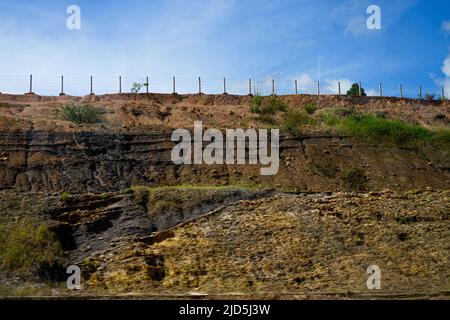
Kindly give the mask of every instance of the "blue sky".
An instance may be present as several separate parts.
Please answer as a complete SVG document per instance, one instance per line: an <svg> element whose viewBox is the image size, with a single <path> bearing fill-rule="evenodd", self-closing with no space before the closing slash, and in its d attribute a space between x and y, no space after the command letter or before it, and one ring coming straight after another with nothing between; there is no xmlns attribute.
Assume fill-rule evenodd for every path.
<svg viewBox="0 0 450 320"><path fill-rule="evenodd" d="M73 94L83 94L89 87L89 75L94 75L96 92L117 91L117 76L123 75L125 91L132 81L140 81L149 74L153 91L170 91L171 77L177 75L180 91L195 91L196 77L203 76L205 91L220 91L222 77L229 79L229 91L245 90L247 78L251 77L263 91L267 89L272 78L276 80L278 93L290 92L294 78L298 80L301 91L314 91L314 81L321 80L322 92L333 92L339 79L344 86L361 81L369 92L375 94L379 81L383 82L385 94L396 94L400 82L404 87L405 95L416 96L418 84L422 84L425 90L439 94L438 87L444 86L450 94L450 3L446 0L343 0L287 0L283 1L263 0L194 0L62 1L0 0L0 92L27 92L27 75L33 73L35 80L35 92L43 94L58 94L58 77L64 73L66 80L66 90ZM366 28L367 7L373 4L381 7L382 30L370 30ZM67 9L68 5L78 5L81 10L81 30L66 29Z"/></svg>

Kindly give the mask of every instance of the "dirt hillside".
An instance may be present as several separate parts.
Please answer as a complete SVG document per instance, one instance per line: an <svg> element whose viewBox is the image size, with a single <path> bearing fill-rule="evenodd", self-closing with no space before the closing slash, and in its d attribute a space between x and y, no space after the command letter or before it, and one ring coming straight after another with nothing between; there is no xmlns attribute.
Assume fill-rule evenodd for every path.
<svg viewBox="0 0 450 320"><path fill-rule="evenodd" d="M223 297L301 299L379 297L410 298L449 298L450 216L450 102L384 98L292 95L279 97L261 97L222 95L187 95L129 94L77 97L51 97L0 94L0 297L21 296L113 296L135 295L141 297ZM280 167L276 176L260 176L261 165L174 165L170 156L175 143L171 141L171 133L178 128L192 129L194 121L202 121L204 129L280 128ZM83 107L101 120L90 123L60 116L66 106ZM67 266L74 264L82 269L82 290L70 291L65 286ZM378 265L382 272L382 290L367 290L367 267Z"/></svg>

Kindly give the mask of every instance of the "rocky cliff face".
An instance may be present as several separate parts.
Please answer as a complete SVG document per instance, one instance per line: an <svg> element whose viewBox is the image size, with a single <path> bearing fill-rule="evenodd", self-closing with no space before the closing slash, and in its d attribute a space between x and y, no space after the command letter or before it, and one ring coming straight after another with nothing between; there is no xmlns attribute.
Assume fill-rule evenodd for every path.
<svg viewBox="0 0 450 320"><path fill-rule="evenodd" d="M152 186L185 184L242 185L261 185L269 187L292 188L307 191L339 191L347 187L340 177L342 172L357 167L363 173L364 187L371 190L421 188L432 187L446 189L450 187L450 163L443 153L432 152L425 158L414 150L397 148L380 148L375 145L362 144L353 139L337 135L314 134L301 136L282 136L280 144L280 171L275 177L262 177L259 171L260 166L246 165L189 165L177 166L170 160L170 152L175 145L170 139L171 131L159 131L136 133L86 132L61 132L28 130L24 132L0 132L0 189L16 188L24 192L32 191L65 192L73 193L118 191L131 186L146 185Z"/></svg>
<svg viewBox="0 0 450 320"><path fill-rule="evenodd" d="M449 240L450 195L448 191L391 191L360 193L335 193L291 194L269 190L250 190L222 187L175 187L153 188L140 187L121 192L61 196L35 193L22 194L9 191L0 191L1 221L20 214L30 214L48 223L51 230L57 235L65 253L64 260L45 273L44 281L65 280L65 266L75 264L81 267L83 291L73 292L59 288L53 289L52 294L58 296L73 295L84 296L133 294L139 296L184 296L271 298L277 297L286 299L336 297L447 297L449 292ZM373 264L382 269L382 290L374 293L366 288L367 268ZM0 272L0 293L11 295L26 284L17 280L1 281L4 275ZM47 290L38 286L34 293L45 294Z"/></svg>
<svg viewBox="0 0 450 320"><path fill-rule="evenodd" d="M66 265L77 264L82 268L84 291L76 293L53 287L52 295L96 295L133 293L143 296L209 295L223 297L235 292L246 297L273 297L296 298L332 296L346 297L352 292L359 295L372 295L366 289L367 267L375 263L382 268L384 295L400 294L407 297L419 295L430 297L448 295L449 219L450 160L447 153L426 145L420 150L399 146L378 145L344 135L320 126L307 127L294 134L283 130L280 140L280 167L277 176L260 176L260 165L175 165L169 156L175 143L170 140L174 128L191 129L194 121L202 121L205 128L259 128L267 126L258 116L249 111L250 97L193 95L117 95L78 97L0 96L0 227L23 217L29 217L47 226L63 249L63 255L56 264L32 273L12 277L0 268L0 295L17 295L17 288L38 286L35 294L48 294L41 281L64 281ZM449 102L367 98L289 96L281 99L301 109L304 103L316 103L320 111L341 108L377 113L381 116L427 126L448 127L450 115ZM67 101L88 102L102 109L107 122L97 125L77 125L54 118L54 110Z"/></svg>
<svg viewBox="0 0 450 320"><path fill-rule="evenodd" d="M417 296L430 297L447 295L449 288L448 254L449 228L449 192L386 192L362 194L340 193L297 195L276 194L255 200L242 201L195 220L173 228L150 238L139 238L91 257L100 267L88 277L87 284L93 287L103 286L112 292L141 292L151 295L170 293L185 294L221 295L232 293L236 296L298 298L304 297L370 295L366 285L368 267L375 264L382 269L382 291L376 293L386 297Z"/></svg>

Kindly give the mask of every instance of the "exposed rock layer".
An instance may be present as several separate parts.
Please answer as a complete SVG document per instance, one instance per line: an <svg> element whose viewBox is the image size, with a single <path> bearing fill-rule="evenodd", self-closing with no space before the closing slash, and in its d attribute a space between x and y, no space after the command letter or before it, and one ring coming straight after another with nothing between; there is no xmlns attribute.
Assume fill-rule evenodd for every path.
<svg viewBox="0 0 450 320"><path fill-rule="evenodd" d="M177 166L171 161L170 154L175 144L170 141L170 131L160 131L133 133L87 132L48 132L42 131L8 132L0 132L0 151L2 158L0 165L0 189L16 188L24 192L31 191L68 192L72 193L118 191L131 186L142 185L208 184L221 185L263 185L311 191L338 191L346 188L341 179L342 172L356 167L363 171L366 181L366 186L369 190L423 188L430 187L448 189L450 185L450 163L443 153L431 150L425 158L413 149L390 148L362 144L353 139L335 135L326 135L282 136L280 146L280 169L276 176L264 177L260 175L260 166L248 165L187 165Z"/></svg>

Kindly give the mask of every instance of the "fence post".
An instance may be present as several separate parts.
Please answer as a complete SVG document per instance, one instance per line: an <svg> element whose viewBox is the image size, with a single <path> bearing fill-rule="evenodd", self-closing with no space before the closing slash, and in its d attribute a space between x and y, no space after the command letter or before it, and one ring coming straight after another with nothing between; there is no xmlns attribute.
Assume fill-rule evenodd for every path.
<svg viewBox="0 0 450 320"><path fill-rule="evenodd" d="M320 95L320 81L317 81L317 95L321 96Z"/></svg>
<svg viewBox="0 0 450 320"><path fill-rule="evenodd" d="M31 73L30 75L29 80L29 94L33 94L32 87L32 80L33 82L32 77L33 77Z"/></svg>
<svg viewBox="0 0 450 320"><path fill-rule="evenodd" d="M360 81L359 84L359 96L362 96L362 85Z"/></svg>
<svg viewBox="0 0 450 320"><path fill-rule="evenodd" d="M272 94L274 97L275 93L275 81L276 80L272 79Z"/></svg>
<svg viewBox="0 0 450 320"><path fill-rule="evenodd" d="M299 81L295 80L295 93L297 96L298 92L298 82Z"/></svg>
<svg viewBox="0 0 450 320"><path fill-rule="evenodd" d="M338 95L341 96L341 83L342 82L338 81Z"/></svg>
<svg viewBox="0 0 450 320"><path fill-rule="evenodd" d="M444 87L441 87L441 97L442 101L445 101L445 97L444 92L445 94L444 89Z"/></svg>
<svg viewBox="0 0 450 320"><path fill-rule="evenodd" d="M224 90L223 93L226 94L227 94L226 85L226 80L224 76L223 81L223 86Z"/></svg>
<svg viewBox="0 0 450 320"><path fill-rule="evenodd" d="M173 80L173 94L176 94L176 79L174 75Z"/></svg>
<svg viewBox="0 0 450 320"><path fill-rule="evenodd" d="M64 77L62 74L61 79L61 91L59 95L62 96L64 96L65 95L64 90Z"/></svg>
<svg viewBox="0 0 450 320"><path fill-rule="evenodd" d="M198 78L199 93L200 94L202 94L201 83L201 77Z"/></svg>
<svg viewBox="0 0 450 320"><path fill-rule="evenodd" d="M422 89L422 85L419 85L419 98L422 99L423 95Z"/></svg>
<svg viewBox="0 0 450 320"><path fill-rule="evenodd" d="M399 88L400 90L400 98L403 98L403 88L401 83Z"/></svg>
<svg viewBox="0 0 450 320"><path fill-rule="evenodd" d="M382 97L383 96L382 89L382 84L380 81L379 86L379 96Z"/></svg>
<svg viewBox="0 0 450 320"><path fill-rule="evenodd" d="M93 76L90 76L90 95L94 95L93 90Z"/></svg>
<svg viewBox="0 0 450 320"><path fill-rule="evenodd" d="M123 93L122 92L122 78L123 77L119 76L119 94Z"/></svg>
<svg viewBox="0 0 450 320"><path fill-rule="evenodd" d="M148 95L149 91L149 79L147 75L146 80L146 85L145 83L146 88L146 92Z"/></svg>
<svg viewBox="0 0 450 320"><path fill-rule="evenodd" d="M249 95L252 96L252 81L250 77L249 82Z"/></svg>

